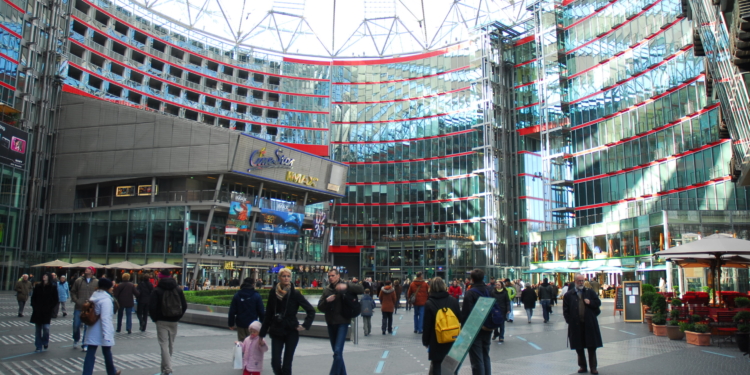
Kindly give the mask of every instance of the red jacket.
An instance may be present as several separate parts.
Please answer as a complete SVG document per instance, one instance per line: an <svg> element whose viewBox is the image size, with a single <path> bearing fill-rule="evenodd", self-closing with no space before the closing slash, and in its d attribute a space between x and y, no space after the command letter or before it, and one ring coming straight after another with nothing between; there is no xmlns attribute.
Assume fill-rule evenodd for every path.
<svg viewBox="0 0 750 375"><path fill-rule="evenodd" d="M412 281L409 288L407 294L407 298L410 298L412 294L417 293L415 298L414 306L424 306L428 298L429 288L428 284L421 278ZM419 293L416 292L419 288Z"/></svg>
<svg viewBox="0 0 750 375"><path fill-rule="evenodd" d="M462 291L461 287L457 286L450 286L448 290L449 295L457 299L461 296Z"/></svg>

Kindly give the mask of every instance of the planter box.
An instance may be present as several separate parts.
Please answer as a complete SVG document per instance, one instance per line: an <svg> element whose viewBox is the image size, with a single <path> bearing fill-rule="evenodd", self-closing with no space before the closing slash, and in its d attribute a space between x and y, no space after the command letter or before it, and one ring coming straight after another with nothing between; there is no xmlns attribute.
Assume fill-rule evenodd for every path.
<svg viewBox="0 0 750 375"><path fill-rule="evenodd" d="M644 316L644 320L645 322L648 326L649 332L653 332L653 328L652 321L653 314L645 314Z"/></svg>
<svg viewBox="0 0 750 375"><path fill-rule="evenodd" d="M653 331L654 335L659 336L667 336L666 325L660 325L652 324L653 328Z"/></svg>
<svg viewBox="0 0 750 375"><path fill-rule="evenodd" d="M710 346L711 342L711 333L700 333L688 331L685 331L685 335L687 339L687 343L692 345L703 346Z"/></svg>
<svg viewBox="0 0 750 375"><path fill-rule="evenodd" d="M746 333L738 332L735 335L739 350L746 353L750 350L750 333Z"/></svg>
<svg viewBox="0 0 750 375"><path fill-rule="evenodd" d="M679 326L675 326L669 325L666 328L667 337L671 340L682 340L685 336L684 332L680 331L680 330Z"/></svg>

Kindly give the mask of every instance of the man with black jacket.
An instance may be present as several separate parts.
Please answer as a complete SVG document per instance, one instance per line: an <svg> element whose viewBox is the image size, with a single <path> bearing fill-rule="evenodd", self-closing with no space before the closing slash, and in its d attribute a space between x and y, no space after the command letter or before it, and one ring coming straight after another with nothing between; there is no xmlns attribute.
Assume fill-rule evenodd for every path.
<svg viewBox="0 0 750 375"><path fill-rule="evenodd" d="M601 302L598 296L593 290L584 287L585 276L579 273L575 278L575 287L569 289L563 298L563 315L568 326L568 340L571 350L576 350L579 368L577 373L585 373L589 370L591 374L598 374L597 365L596 348L604 347L597 318L601 311ZM588 370L584 348L588 353Z"/></svg>
<svg viewBox="0 0 750 375"><path fill-rule="evenodd" d="M551 306L551 302L554 297L554 290L552 286L548 283L548 279L544 278L542 284L538 288L538 297L543 310L544 323L548 323Z"/></svg>
<svg viewBox="0 0 750 375"><path fill-rule="evenodd" d="M177 334L177 323L182 317L187 309L187 304L182 290L178 288L176 280L172 278L168 270L165 269L160 272L159 276L160 280L152 293L149 303L149 311L151 319L156 324L158 341L161 349L161 375L172 374L171 362L171 358L173 351L174 340ZM178 308L168 303L176 299L170 298L176 294L180 302L181 312L165 316L165 312L175 311Z"/></svg>
<svg viewBox="0 0 750 375"><path fill-rule="evenodd" d="M153 292L154 288L149 279L151 275L146 274L137 285L136 289L139 293L137 300L138 303L136 311L137 317L139 321L139 328L142 333L146 330L149 312L149 304L152 292Z"/></svg>
<svg viewBox="0 0 750 375"><path fill-rule="evenodd" d="M238 341L242 342L249 334L249 325L254 321L258 320L262 323L264 318L265 312L261 295L255 290L254 283L252 276L244 279L240 290L234 296L231 303L228 318L228 325L230 330L234 330L236 325Z"/></svg>
<svg viewBox="0 0 750 375"><path fill-rule="evenodd" d="M348 294L353 294L360 295L364 293L364 289L361 284L348 283L341 280L339 270L333 269L328 273L329 285L324 290L317 307L321 311L325 312L325 317L328 328L329 338L333 351L333 363L330 371L330 375L346 375L345 362L344 364L343 353L346 336L351 319L345 318L342 314L342 300Z"/></svg>
<svg viewBox="0 0 750 375"><path fill-rule="evenodd" d="M491 361L489 353L491 342L492 329L488 329L483 326L478 333L469 351L469 355L472 369L472 375L491 375ZM484 282L485 272L480 269L473 269L470 275L472 282L472 287L465 293L462 311L463 321L466 322L479 298L483 296L487 297L491 297L491 290Z"/></svg>

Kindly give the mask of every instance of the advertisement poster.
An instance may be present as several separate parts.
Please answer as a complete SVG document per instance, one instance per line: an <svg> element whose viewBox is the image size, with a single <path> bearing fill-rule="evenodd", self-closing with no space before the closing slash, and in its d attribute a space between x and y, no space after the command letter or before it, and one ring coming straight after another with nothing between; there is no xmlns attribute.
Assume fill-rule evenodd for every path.
<svg viewBox="0 0 750 375"><path fill-rule="evenodd" d="M261 211L261 216L256 224L256 230L259 231L287 235L299 235L301 231L304 215L300 213L295 213L290 209L286 211L279 211L263 208Z"/></svg>
<svg viewBox="0 0 750 375"><path fill-rule="evenodd" d="M252 206L243 193L239 192L231 192L231 198L228 218L226 226L225 234L236 234L239 232L249 232L251 223L250 222L251 216L250 214Z"/></svg>
<svg viewBox="0 0 750 375"><path fill-rule="evenodd" d="M318 209L315 214L314 223L313 238L318 239L322 239L324 235L325 229L325 225L327 216L325 211Z"/></svg>
<svg viewBox="0 0 750 375"><path fill-rule="evenodd" d="M28 133L13 126L2 123L0 123L0 162L22 169L25 165Z"/></svg>

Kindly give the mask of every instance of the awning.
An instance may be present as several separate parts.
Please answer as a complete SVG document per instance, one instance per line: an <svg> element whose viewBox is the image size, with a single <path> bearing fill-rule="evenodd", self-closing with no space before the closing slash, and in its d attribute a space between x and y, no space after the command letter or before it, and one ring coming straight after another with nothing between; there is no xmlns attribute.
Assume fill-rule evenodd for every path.
<svg viewBox="0 0 750 375"><path fill-rule="evenodd" d="M659 265L654 265L643 268L639 268L635 270L641 272L648 271L666 271L666 265L662 264L657 264Z"/></svg>

